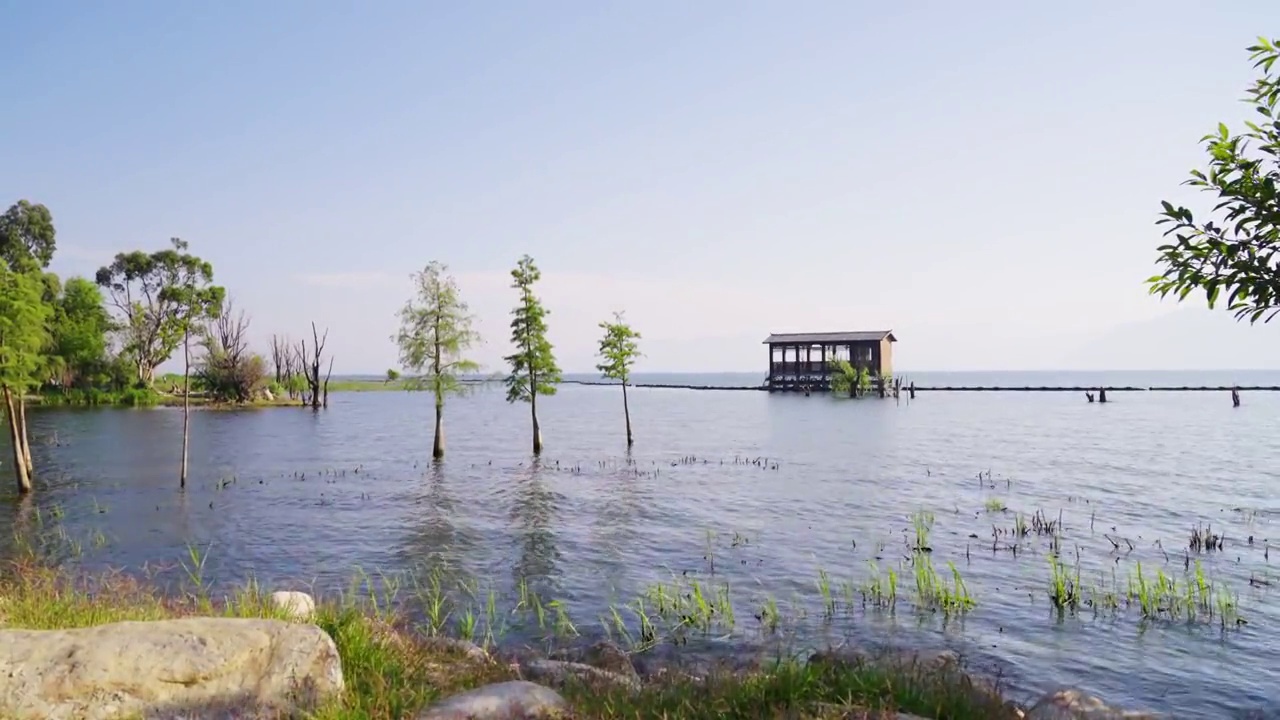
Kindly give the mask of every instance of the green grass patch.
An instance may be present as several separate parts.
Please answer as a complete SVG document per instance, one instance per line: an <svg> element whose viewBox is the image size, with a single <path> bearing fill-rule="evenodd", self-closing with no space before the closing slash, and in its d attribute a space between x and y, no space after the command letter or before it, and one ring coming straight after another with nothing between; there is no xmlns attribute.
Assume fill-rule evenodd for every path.
<svg viewBox="0 0 1280 720"><path fill-rule="evenodd" d="M405 379L400 379L389 381L378 379L363 380L349 379L337 379L331 380L328 387L330 392L365 392L406 390L410 388Z"/></svg>

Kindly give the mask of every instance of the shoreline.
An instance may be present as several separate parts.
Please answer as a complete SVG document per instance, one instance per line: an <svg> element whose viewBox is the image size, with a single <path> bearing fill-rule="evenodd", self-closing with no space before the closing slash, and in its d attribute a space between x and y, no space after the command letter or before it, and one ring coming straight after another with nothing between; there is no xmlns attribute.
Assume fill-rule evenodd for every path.
<svg viewBox="0 0 1280 720"><path fill-rule="evenodd" d="M0 638L8 629L54 630L106 626L123 621L162 622L180 618L251 618L314 623L335 642L347 690L321 704L312 718L398 718L414 712L427 712L413 717L447 717L427 710L458 694L483 692L495 683L532 682L560 694L569 712L556 717L581 718L663 717L712 718L804 717L818 719L892 717L959 720L1060 717L1036 714L1047 703L1076 702L1085 696L1077 692L1066 699L1057 690L1028 707L1004 698L999 681L969 675L961 658L949 651L873 651L862 648L830 648L811 653L759 652L720 662L683 662L678 646L661 659L650 651L672 638L658 637L630 646L613 636L593 641L561 625L537 645L467 637L467 613L453 620L454 628L415 627L376 592L317 598L292 591L272 594L252 581L220 599L204 590L193 567L186 567L196 587L166 596L156 585L127 576L75 577L62 569L25 561L0 570Z"/></svg>

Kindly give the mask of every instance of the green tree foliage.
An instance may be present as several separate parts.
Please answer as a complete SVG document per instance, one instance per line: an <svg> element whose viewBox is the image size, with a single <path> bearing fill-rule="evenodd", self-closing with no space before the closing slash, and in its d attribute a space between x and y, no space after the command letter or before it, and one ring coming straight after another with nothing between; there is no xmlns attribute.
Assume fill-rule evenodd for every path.
<svg viewBox="0 0 1280 720"><path fill-rule="evenodd" d="M627 386L630 381L631 369L636 361L642 356L638 342L642 337L625 321L622 312L614 314L614 321L601 322L599 326L604 330L604 335L599 343L598 352L601 363L597 365L597 369L604 377L618 380L622 386L627 444L629 448L633 443L633 436L629 413L629 405L627 397Z"/></svg>
<svg viewBox="0 0 1280 720"><path fill-rule="evenodd" d="M41 352L47 342L49 314L57 291L57 277L43 272L51 261L56 248L56 232L51 213L44 205L19 200L0 217L0 263L5 269L4 327L0 335L0 346L5 354L3 389L19 487L22 492L31 490L30 476L34 469L27 431L24 394L28 388L39 386L41 377L47 375L54 364Z"/></svg>
<svg viewBox="0 0 1280 720"><path fill-rule="evenodd" d="M108 337L114 326L99 287L93 282L84 278L74 277L67 280L53 306L49 351L60 387L84 389L107 380L108 348Z"/></svg>
<svg viewBox="0 0 1280 720"><path fill-rule="evenodd" d="M109 303L119 312L124 340L123 351L134 360L138 384L149 386L153 380L155 368L169 359L183 342L185 330L199 319L192 312L200 300L193 279L212 280L212 269L209 264L187 252L187 243L174 237L169 248L150 253L139 251L117 254L110 265L100 268L96 274L96 283L107 290Z"/></svg>
<svg viewBox="0 0 1280 720"><path fill-rule="evenodd" d="M505 380L508 402L530 402L533 434L533 451L536 456L542 452L542 442L537 413L537 396L554 394L562 373L555 361L552 345L547 337L546 310L532 288L542 277L532 258L525 254L511 272L512 286L519 294L519 302L512 312L511 341L516 351L505 358L512 370Z"/></svg>
<svg viewBox="0 0 1280 720"><path fill-rule="evenodd" d="M1181 301L1196 289L1203 290L1211 309L1222 299L1238 320L1269 321L1280 311L1280 115L1276 106L1280 101L1280 78L1274 67L1280 57L1280 40L1261 39L1248 50L1260 76L1247 93L1246 101L1260 118L1245 123L1246 131L1234 135L1224 123L1201 140L1209 157L1207 170L1193 170L1185 184L1217 196L1209 220L1197 219L1189 209L1165 201L1158 224L1169 226L1165 235L1174 239L1158 248L1164 272L1147 280L1151 291L1164 297L1174 292Z"/></svg>
<svg viewBox="0 0 1280 720"><path fill-rule="evenodd" d="M401 377L400 372L390 367L386 372L384 380L384 385L399 381Z"/></svg>
<svg viewBox="0 0 1280 720"><path fill-rule="evenodd" d="M852 366L848 360L834 358L827 361L830 368L830 388L833 393L839 395L852 395L858 383L858 370Z"/></svg>
<svg viewBox="0 0 1280 720"><path fill-rule="evenodd" d="M32 468L26 432L23 396L27 390L40 384L37 375L42 365L42 352L48 340L47 328L51 308L43 301L44 286L39 275L32 272L18 272L0 263L0 388L3 392L19 492L29 492L32 488L30 476Z"/></svg>
<svg viewBox="0 0 1280 720"><path fill-rule="evenodd" d="M401 365L414 375L409 382L410 389L427 390L434 394L436 416L433 455L437 459L444 456L443 408L446 396L463 391L461 376L479 370L479 364L464 357L464 353L480 339L472 327L473 318L466 303L462 300L455 279L447 274L447 266L433 260L421 271L414 274L415 294L398 313L401 325L395 339L399 347ZM388 370L387 381L394 381L399 375L393 370Z"/></svg>
<svg viewBox="0 0 1280 720"><path fill-rule="evenodd" d="M26 200L20 200L0 216L0 257L11 269L22 272L46 268L51 261L56 249L56 233L51 213L45 205L32 203Z"/></svg>

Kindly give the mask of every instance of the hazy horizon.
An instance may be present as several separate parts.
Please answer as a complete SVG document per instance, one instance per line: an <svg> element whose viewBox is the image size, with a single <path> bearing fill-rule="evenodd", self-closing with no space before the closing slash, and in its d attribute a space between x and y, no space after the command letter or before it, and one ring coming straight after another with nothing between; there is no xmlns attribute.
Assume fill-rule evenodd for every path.
<svg viewBox="0 0 1280 720"><path fill-rule="evenodd" d="M1280 368L1280 336L1271 326L1243 326L1194 295L1183 306L1149 297L1142 282L1156 272L1159 202L1166 199L1204 210L1208 201L1180 183L1205 160L1199 139L1222 121L1237 129L1249 115L1240 100L1254 75L1244 47L1280 26L1280 4L1258 0L1210 6L1188 0L1050 5L994 0L976 5L819 2L806 5L649 3L433 5L394 0L353 10L333 2L220 3L207 8L132 1L109 6L68 0L9 7L0 59L16 78L0 128L11 140L0 175L0 204L26 198L50 206L60 231L55 273L90 275L120 250L158 249L176 235L214 264L217 280L253 318L252 333L259 352L272 332L308 337L310 321L329 328L336 373L377 373L398 365L392 335L414 271L433 259L449 263L487 341L473 354L490 372L500 370L507 345L508 271L524 252L539 262L552 340L566 372L592 372L599 322L621 309L644 336L641 372L764 372L771 332L894 329L896 367L953 370Z"/></svg>

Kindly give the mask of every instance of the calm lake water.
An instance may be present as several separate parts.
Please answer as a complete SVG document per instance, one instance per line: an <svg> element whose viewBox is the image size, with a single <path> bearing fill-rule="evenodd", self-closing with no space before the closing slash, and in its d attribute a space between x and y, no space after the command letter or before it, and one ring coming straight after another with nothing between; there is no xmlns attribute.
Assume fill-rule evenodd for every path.
<svg viewBox="0 0 1280 720"><path fill-rule="evenodd" d="M235 584L252 575L270 588L313 584L320 590L348 587L356 567L393 573L449 566L510 597L522 577L561 601L585 633L611 603L627 602L655 583L688 573L732 588L740 634L751 637L767 597L775 598L812 642L851 638L954 648L1005 676L1019 696L1071 683L1094 689L1113 702L1177 712L1178 717L1227 717L1280 712L1280 608L1276 601L1280 500L1280 393L1247 393L1236 410L1225 393L1117 393L1103 406L1072 393L921 393L915 401L846 400L761 393L634 389L630 396L637 446L627 460L617 388L568 386L540 404L546 449L540 464L530 460L527 406L508 406L497 387L452 402L446 414L450 456L439 468L430 467L431 411L428 397L395 392L337 393L324 413L285 408L194 413L191 486L180 494L176 482L181 410L44 410L31 414L33 445L40 473L34 503L17 500L6 453L0 499L0 554L13 552L13 536L57 524L79 548L61 550L64 559L90 569L179 563L193 544L210 548L204 574L212 584ZM992 533L1038 511L1062 523L1061 554L1073 566L1078 552L1084 584L1124 590L1139 561L1152 584L1158 570L1182 580L1185 564L1200 561L1206 576L1237 599L1244 623L1143 621L1137 608L1060 615L1048 601L1050 538L1028 536L1016 556ZM903 570L896 613L856 607L824 620L816 582L823 569L835 584L869 582L873 558L884 571L910 557L911 513L932 512L931 558L945 576L954 562L978 606L960 618L914 610L911 569ZM918 384L1280 384L1280 373L916 374ZM1202 523L1226 535L1224 551L1185 555L1191 530ZM663 382L756 383L752 375L643 378Z"/></svg>

